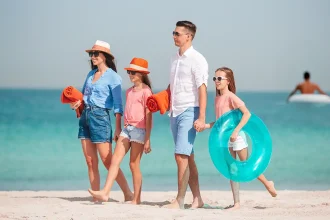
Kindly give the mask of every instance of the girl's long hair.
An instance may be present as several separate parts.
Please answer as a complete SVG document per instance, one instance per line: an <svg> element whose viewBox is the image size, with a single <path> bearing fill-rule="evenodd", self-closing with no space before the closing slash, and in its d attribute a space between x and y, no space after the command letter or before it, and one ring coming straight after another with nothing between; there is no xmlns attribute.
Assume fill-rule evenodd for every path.
<svg viewBox="0 0 330 220"><path fill-rule="evenodd" d="M230 68L226 67L220 67L222 68L218 68L215 72L221 71L226 73L226 76L229 82L228 88L229 90L230 91L235 94L236 93L236 89L234 75L233 71ZM219 91L217 88L216 93L217 96L220 95L220 89Z"/></svg>
<svg viewBox="0 0 330 220"><path fill-rule="evenodd" d="M114 60L114 58L110 55L106 53L100 51L100 53L102 53L105 57L106 58L105 62L106 66L110 68L114 71L117 72L116 66ZM92 70L97 69L97 67L95 64L94 66L91 60L90 62L91 68Z"/></svg>
<svg viewBox="0 0 330 220"><path fill-rule="evenodd" d="M152 88L151 87L151 83L149 78L147 74L142 74L142 82L147 85L151 90Z"/></svg>

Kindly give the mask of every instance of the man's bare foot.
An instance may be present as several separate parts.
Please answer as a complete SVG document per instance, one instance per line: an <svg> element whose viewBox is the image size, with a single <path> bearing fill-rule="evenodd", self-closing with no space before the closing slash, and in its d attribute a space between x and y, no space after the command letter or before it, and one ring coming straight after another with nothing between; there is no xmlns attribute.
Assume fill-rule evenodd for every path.
<svg viewBox="0 0 330 220"><path fill-rule="evenodd" d="M241 204L237 203L233 205L230 205L224 208L226 211L230 211L237 210L240 208L240 205Z"/></svg>
<svg viewBox="0 0 330 220"><path fill-rule="evenodd" d="M109 198L108 194L107 196L105 192L101 191L94 191L90 189L88 189L89 192L93 197L95 201L95 199L99 201L97 202L107 202Z"/></svg>
<svg viewBox="0 0 330 220"><path fill-rule="evenodd" d="M162 206L165 208L172 209L184 209L184 204L180 205L178 201L176 199L170 204Z"/></svg>
<svg viewBox="0 0 330 220"><path fill-rule="evenodd" d="M125 202L130 201L132 201L134 197L134 195L131 191L131 193L127 195L124 195L124 200Z"/></svg>
<svg viewBox="0 0 330 220"><path fill-rule="evenodd" d="M191 205L191 209L193 209L200 208L204 206L204 202L203 202L201 197L199 198L194 198L194 199Z"/></svg>
<svg viewBox="0 0 330 220"><path fill-rule="evenodd" d="M274 186L274 182L272 181L268 181L268 182L265 186L268 191L272 196L272 197L276 197L277 195L277 194L276 190Z"/></svg>

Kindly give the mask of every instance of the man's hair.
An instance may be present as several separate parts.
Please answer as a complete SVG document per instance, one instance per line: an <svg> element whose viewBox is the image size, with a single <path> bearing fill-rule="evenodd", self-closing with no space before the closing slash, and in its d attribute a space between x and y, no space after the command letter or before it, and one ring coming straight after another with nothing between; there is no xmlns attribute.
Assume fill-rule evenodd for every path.
<svg viewBox="0 0 330 220"><path fill-rule="evenodd" d="M192 36L192 38L193 40L196 33L197 28L196 25L189 21L183 20L185 21L178 21L176 24L177 27L184 27L190 31Z"/></svg>
<svg viewBox="0 0 330 220"><path fill-rule="evenodd" d="M310 79L310 74L307 70L304 74L304 79L306 80Z"/></svg>

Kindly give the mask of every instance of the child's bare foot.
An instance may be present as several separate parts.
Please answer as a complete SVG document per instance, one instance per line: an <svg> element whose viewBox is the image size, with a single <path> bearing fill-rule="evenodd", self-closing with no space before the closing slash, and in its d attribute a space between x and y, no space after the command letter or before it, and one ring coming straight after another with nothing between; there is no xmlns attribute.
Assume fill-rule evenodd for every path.
<svg viewBox="0 0 330 220"><path fill-rule="evenodd" d="M101 191L94 191L90 189L88 189L89 193L93 196L94 200L98 200L98 202L107 202L109 198L108 194L107 196L105 192Z"/></svg>
<svg viewBox="0 0 330 220"><path fill-rule="evenodd" d="M268 181L268 182L265 186L268 191L272 196L272 197L276 197L277 195L277 194L276 190L274 186L274 182L272 181Z"/></svg>
<svg viewBox="0 0 330 220"><path fill-rule="evenodd" d="M197 198L194 198L193 203L192 201L191 209L193 209L200 208L204 206L204 202L203 202L201 197Z"/></svg>
<svg viewBox="0 0 330 220"><path fill-rule="evenodd" d="M240 204L238 203L233 204L235 205L230 205L224 208L226 211L230 211L237 210L240 208Z"/></svg>
<svg viewBox="0 0 330 220"><path fill-rule="evenodd" d="M173 201L171 202L173 203L163 206L164 208L173 209L184 209L184 205L182 204L181 206L179 203L176 199Z"/></svg>

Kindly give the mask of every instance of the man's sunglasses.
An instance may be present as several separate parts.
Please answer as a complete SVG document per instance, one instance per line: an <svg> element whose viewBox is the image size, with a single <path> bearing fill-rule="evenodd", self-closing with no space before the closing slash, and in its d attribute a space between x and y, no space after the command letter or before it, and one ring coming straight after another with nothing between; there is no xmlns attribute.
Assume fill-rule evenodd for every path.
<svg viewBox="0 0 330 220"><path fill-rule="evenodd" d="M225 77L218 76L220 77L213 77L213 81L217 81L215 80L219 81L228 79Z"/></svg>
<svg viewBox="0 0 330 220"><path fill-rule="evenodd" d="M135 71L131 71L127 70L127 74L135 75L137 73Z"/></svg>
<svg viewBox="0 0 330 220"><path fill-rule="evenodd" d="M94 57L98 57L99 55L99 51L92 51L94 52L89 52L89 57L92 57L94 54Z"/></svg>
<svg viewBox="0 0 330 220"><path fill-rule="evenodd" d="M173 36L177 36L178 37L182 35L187 35L190 33L181 33L174 31L172 32Z"/></svg>

